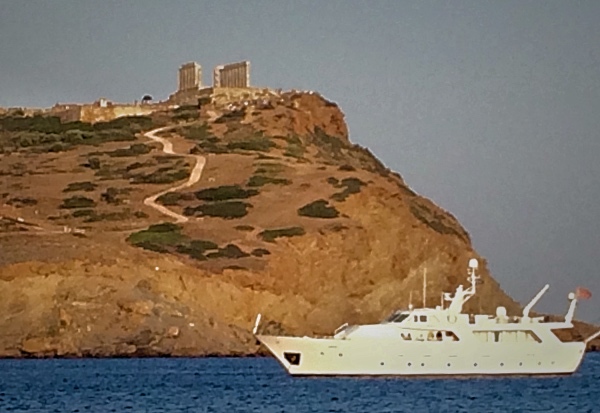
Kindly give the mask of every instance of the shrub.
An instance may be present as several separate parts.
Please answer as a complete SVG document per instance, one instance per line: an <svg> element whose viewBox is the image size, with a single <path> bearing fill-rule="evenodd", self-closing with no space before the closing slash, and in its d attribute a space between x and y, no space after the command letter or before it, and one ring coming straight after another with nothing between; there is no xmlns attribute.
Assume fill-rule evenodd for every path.
<svg viewBox="0 0 600 413"><path fill-rule="evenodd" d="M259 163L255 166L259 167L255 170L255 174L277 174L282 172L285 170L286 166L280 163L262 162L263 163Z"/></svg>
<svg viewBox="0 0 600 413"><path fill-rule="evenodd" d="M234 199L244 199L253 196L257 195L259 192L253 189L247 190L242 188L238 185L232 185L228 186L222 186L204 189L196 192L195 193L196 198L200 200L211 201L220 201Z"/></svg>
<svg viewBox="0 0 600 413"><path fill-rule="evenodd" d="M233 244L227 244L225 247L221 248L217 251L206 254L206 258L224 258L237 259L247 257L250 255L246 253L237 246Z"/></svg>
<svg viewBox="0 0 600 413"><path fill-rule="evenodd" d="M254 227L249 225L237 225L239 226L235 226L234 228L240 231L253 231L254 229Z"/></svg>
<svg viewBox="0 0 600 413"><path fill-rule="evenodd" d="M186 207L184 210L184 215L189 216L207 216L218 217L226 219L231 219L240 218L248 214L247 208L252 206L250 204L239 201L230 201L228 202L219 202L211 204L206 204L195 207Z"/></svg>
<svg viewBox="0 0 600 413"><path fill-rule="evenodd" d="M331 199L340 202L344 201L346 198L352 194L355 194L360 192L362 186L367 185L358 178L350 177L352 178L346 178L341 181L337 186L339 188L344 187L343 191L336 193L331 196Z"/></svg>
<svg viewBox="0 0 600 413"><path fill-rule="evenodd" d="M145 230L133 233L127 238L127 242L135 246L154 251L163 252L167 252L169 247L174 247L188 241L188 237L180 233L181 227L175 224L169 223L153 224Z"/></svg>
<svg viewBox="0 0 600 413"><path fill-rule="evenodd" d="M178 253L186 254L195 259L200 260L204 260L208 259L204 256L204 252L218 249L218 245L212 241L200 240L193 240L188 243L178 245L176 249Z"/></svg>
<svg viewBox="0 0 600 413"><path fill-rule="evenodd" d="M151 232L159 233L162 232L172 232L179 231L182 229L179 225L167 222L164 223L151 225L147 230Z"/></svg>
<svg viewBox="0 0 600 413"><path fill-rule="evenodd" d="M117 149L113 151L106 153L111 157L126 157L143 155L149 153L152 149L151 147L145 144L141 143L136 143L138 144L134 144L127 148Z"/></svg>
<svg viewBox="0 0 600 413"><path fill-rule="evenodd" d="M269 230L265 230L258 234L264 241L269 242L273 242L277 239L275 238L286 237L301 236L305 234L305 230L301 227L289 227L285 228L275 229Z"/></svg>
<svg viewBox="0 0 600 413"><path fill-rule="evenodd" d="M304 206L298 209L297 213L301 216L316 218L321 218L328 219L335 218L339 216L339 211L334 207L328 205L328 201L321 199Z"/></svg>
<svg viewBox="0 0 600 413"><path fill-rule="evenodd" d="M177 181L185 179L189 177L189 173L186 169L173 170L169 167L164 168L160 168L157 170L146 175L141 174L133 177L130 182L133 184L162 184L173 183Z"/></svg>
<svg viewBox="0 0 600 413"><path fill-rule="evenodd" d="M93 207L96 205L95 201L89 198L82 196L75 196L68 198L64 199L59 208L65 209L84 208L88 208Z"/></svg>
<svg viewBox="0 0 600 413"><path fill-rule="evenodd" d="M181 194L176 192L169 192L162 195L157 198L157 202L161 203L163 205L167 206L171 206L178 205L178 203L181 198Z"/></svg>
<svg viewBox="0 0 600 413"><path fill-rule="evenodd" d="M101 199L105 202L109 204L117 205L123 202L118 197L119 194L128 192L129 191L124 191L117 188L112 187L108 187L106 191L101 194Z"/></svg>
<svg viewBox="0 0 600 413"><path fill-rule="evenodd" d="M93 170L98 170L101 168L101 164L100 159L95 157L90 157L92 158L89 158L87 163L82 166L84 166L89 168Z"/></svg>
<svg viewBox="0 0 600 413"><path fill-rule="evenodd" d="M230 142L226 145L229 150L237 150L235 149L243 150L265 152L269 152L271 148L276 147L275 143L268 138L263 136L255 136L245 140Z"/></svg>
<svg viewBox="0 0 600 413"><path fill-rule="evenodd" d="M148 214L142 211L136 211L133 213L134 217L135 217L139 219L146 218L150 217L149 216Z"/></svg>
<svg viewBox="0 0 600 413"><path fill-rule="evenodd" d="M192 125L185 127L178 128L176 131L177 132L187 139L201 141L219 141L215 136L210 134L208 125L205 123L200 125Z"/></svg>
<svg viewBox="0 0 600 413"><path fill-rule="evenodd" d="M197 251L204 251L218 249L218 244L208 240L192 240L190 243L190 248Z"/></svg>
<svg viewBox="0 0 600 413"><path fill-rule="evenodd" d="M289 144L283 154L285 156L296 158L302 158L304 155L305 150L303 146Z"/></svg>
<svg viewBox="0 0 600 413"><path fill-rule="evenodd" d="M258 257L261 257L265 255L270 255L270 251L266 249L262 248L257 248L253 250L252 249L251 255Z"/></svg>
<svg viewBox="0 0 600 413"><path fill-rule="evenodd" d="M89 192L94 191L97 186L97 185L93 183L88 181L83 181L85 182L77 182L69 183L67 187L63 190L63 192L84 191Z"/></svg>
<svg viewBox="0 0 600 413"><path fill-rule="evenodd" d="M263 186L267 184L284 185L290 185L291 181L287 179L283 178L276 178L259 175L253 175L248 181L247 185L251 187L258 187Z"/></svg>
<svg viewBox="0 0 600 413"><path fill-rule="evenodd" d="M78 209L71 214L72 217L76 218L83 217L87 217L91 216L95 214L95 211L92 209Z"/></svg>
<svg viewBox="0 0 600 413"><path fill-rule="evenodd" d="M20 207L37 205L38 201L36 199L29 197L14 197L6 201L6 204L11 206Z"/></svg>
<svg viewBox="0 0 600 413"><path fill-rule="evenodd" d="M345 165L341 165L338 169L340 171L354 171L357 169L351 165L347 164L343 164Z"/></svg>

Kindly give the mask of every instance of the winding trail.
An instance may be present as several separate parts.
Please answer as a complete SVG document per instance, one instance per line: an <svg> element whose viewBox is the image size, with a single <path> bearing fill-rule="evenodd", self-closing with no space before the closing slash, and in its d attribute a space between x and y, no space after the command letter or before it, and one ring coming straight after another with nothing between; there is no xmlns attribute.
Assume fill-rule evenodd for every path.
<svg viewBox="0 0 600 413"><path fill-rule="evenodd" d="M206 161L206 157L199 155L183 154L174 152L172 143L166 139L158 136L155 134L174 128L173 126L168 126L155 129L145 133L144 136L163 145L163 152L166 154L182 156L195 159L195 164L188 179L185 183L169 188L144 199L144 204L153 208L163 214L175 219L177 223L184 223L189 220L187 217L172 211L164 206L156 203L157 198L169 192L177 191L191 186L200 180Z"/></svg>

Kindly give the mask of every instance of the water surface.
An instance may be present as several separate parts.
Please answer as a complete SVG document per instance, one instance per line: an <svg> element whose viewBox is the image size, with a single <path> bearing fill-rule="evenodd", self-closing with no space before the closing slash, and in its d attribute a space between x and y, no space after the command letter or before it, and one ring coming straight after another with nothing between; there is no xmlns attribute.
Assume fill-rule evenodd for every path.
<svg viewBox="0 0 600 413"><path fill-rule="evenodd" d="M292 378L271 358L140 359L0 360L0 412L38 412L42 413L87 412L109 413L116 412L312 412L600 412L600 353L587 354L578 372L574 376L535 378L420 379L398 378Z"/></svg>

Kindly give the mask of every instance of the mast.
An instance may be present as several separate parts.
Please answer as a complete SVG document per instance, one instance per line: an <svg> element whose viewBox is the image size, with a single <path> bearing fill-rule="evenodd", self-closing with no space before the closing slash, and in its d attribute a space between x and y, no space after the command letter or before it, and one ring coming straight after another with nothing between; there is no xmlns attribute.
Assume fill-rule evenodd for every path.
<svg viewBox="0 0 600 413"><path fill-rule="evenodd" d="M427 280L427 269L425 266L423 276L423 294L422 296L423 308L426 308L426 298Z"/></svg>

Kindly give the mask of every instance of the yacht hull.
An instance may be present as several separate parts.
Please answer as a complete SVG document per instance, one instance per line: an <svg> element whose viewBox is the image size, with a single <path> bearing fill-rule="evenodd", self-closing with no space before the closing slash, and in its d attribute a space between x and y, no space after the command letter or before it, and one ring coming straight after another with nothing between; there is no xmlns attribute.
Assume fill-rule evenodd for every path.
<svg viewBox="0 0 600 413"><path fill-rule="evenodd" d="M392 339L380 339L375 343L370 339L360 337L349 339L297 337L257 335L257 339L267 347L289 374L296 376L455 376L560 375L571 374L576 371L584 356L585 344L580 342L566 343L475 343L469 346L459 342L438 342L418 341L408 342Z"/></svg>

